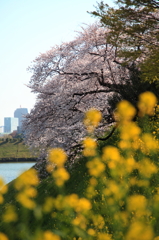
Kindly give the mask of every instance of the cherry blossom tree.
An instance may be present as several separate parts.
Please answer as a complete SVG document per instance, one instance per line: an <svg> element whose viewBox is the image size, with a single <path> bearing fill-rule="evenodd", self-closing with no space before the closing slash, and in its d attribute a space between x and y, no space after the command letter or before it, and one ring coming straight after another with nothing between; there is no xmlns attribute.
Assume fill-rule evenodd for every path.
<svg viewBox="0 0 159 240"><path fill-rule="evenodd" d="M86 133L82 123L85 111L91 108L97 108L102 112L103 116L102 122L97 130L97 134L101 134L104 128L113 121L112 115L116 102L123 98L132 102L136 101L140 90L142 92L138 75L138 71L134 63L124 66L120 64L116 55L116 47L106 42L106 35L110 32L96 23L82 28L81 32L78 32L77 37L72 41L54 47L49 51L37 57L29 68L32 74L29 86L37 96L37 100L35 105L30 114L26 118L24 125L26 136L27 144L33 147L40 148L40 151L45 153L46 148L53 147L62 147L68 152L79 143ZM113 104L110 103L113 98Z"/></svg>

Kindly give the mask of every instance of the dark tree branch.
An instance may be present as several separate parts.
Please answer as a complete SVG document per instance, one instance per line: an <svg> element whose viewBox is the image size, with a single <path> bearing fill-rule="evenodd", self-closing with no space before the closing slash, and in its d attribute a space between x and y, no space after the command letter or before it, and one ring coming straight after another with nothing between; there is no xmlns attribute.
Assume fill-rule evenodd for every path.
<svg viewBox="0 0 159 240"><path fill-rule="evenodd" d="M112 130L108 135L109 136L107 136L103 138L99 138L98 136L97 141L105 141L109 139L113 134L115 131L117 127L117 125L115 125Z"/></svg>

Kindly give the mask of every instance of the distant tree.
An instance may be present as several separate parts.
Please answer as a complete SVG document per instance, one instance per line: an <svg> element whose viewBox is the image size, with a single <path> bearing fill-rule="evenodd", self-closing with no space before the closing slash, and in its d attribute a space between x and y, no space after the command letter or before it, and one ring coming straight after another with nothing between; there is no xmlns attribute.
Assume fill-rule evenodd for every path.
<svg viewBox="0 0 159 240"><path fill-rule="evenodd" d="M69 150L79 142L85 134L85 130L82 124L83 117L86 110L94 107L100 110L103 114L103 120L98 130L99 132L110 123L114 121L112 118L113 111L117 102L121 99L126 99L133 103L137 101L137 97L140 92L150 87L140 82L137 69L134 62L126 66L122 66L117 60L116 51L116 45L111 44L106 42L106 37L110 30L102 28L95 24L82 29L78 34L75 40L68 43L64 43L59 46L54 47L49 51L37 57L29 68L32 74L29 86L37 96L37 100L35 106L27 116L24 124L25 132L25 136L28 146L40 148L45 154L45 149L49 147L62 147L66 150Z"/></svg>
<svg viewBox="0 0 159 240"><path fill-rule="evenodd" d="M14 130L13 132L9 134L12 138L15 138L17 135L17 130Z"/></svg>

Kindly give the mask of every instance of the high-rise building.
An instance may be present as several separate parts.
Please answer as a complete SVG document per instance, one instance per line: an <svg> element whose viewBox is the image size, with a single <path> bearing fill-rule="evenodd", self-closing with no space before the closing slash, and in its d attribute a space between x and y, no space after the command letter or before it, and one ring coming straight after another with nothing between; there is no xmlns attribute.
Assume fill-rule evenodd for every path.
<svg viewBox="0 0 159 240"><path fill-rule="evenodd" d="M17 118L18 118L19 124L18 124L20 129L21 129L23 120L24 120L26 114L28 114L28 109L26 108L17 108L14 112L14 117Z"/></svg>
<svg viewBox="0 0 159 240"><path fill-rule="evenodd" d="M10 133L16 130L17 130L18 125L19 123L18 122L18 118L6 117L4 119L4 132L6 133Z"/></svg>

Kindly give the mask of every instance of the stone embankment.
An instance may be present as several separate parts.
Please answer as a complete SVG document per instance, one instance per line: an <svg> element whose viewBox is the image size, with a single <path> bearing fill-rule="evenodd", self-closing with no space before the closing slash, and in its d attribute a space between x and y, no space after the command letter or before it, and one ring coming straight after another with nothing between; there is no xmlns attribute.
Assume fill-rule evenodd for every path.
<svg viewBox="0 0 159 240"><path fill-rule="evenodd" d="M36 162L37 160L37 158L0 158L0 163L12 163L27 162Z"/></svg>

